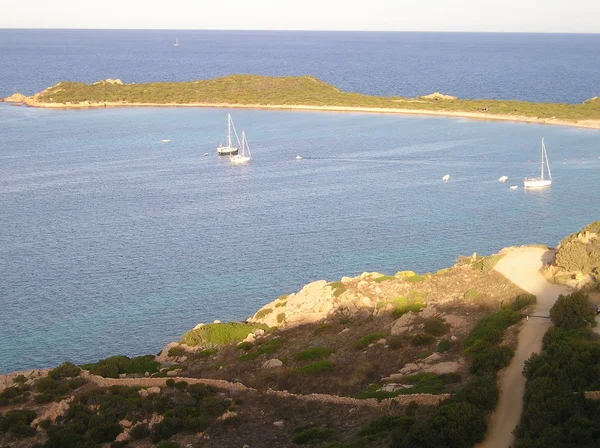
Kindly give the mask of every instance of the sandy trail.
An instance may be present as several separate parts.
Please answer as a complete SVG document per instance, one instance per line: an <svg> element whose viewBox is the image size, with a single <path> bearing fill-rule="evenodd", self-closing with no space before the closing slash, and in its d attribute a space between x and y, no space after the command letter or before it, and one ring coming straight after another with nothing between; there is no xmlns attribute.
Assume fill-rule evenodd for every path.
<svg viewBox="0 0 600 448"><path fill-rule="evenodd" d="M515 354L509 365L500 375L500 387L501 393L497 407L490 419L488 431L485 440L477 447L494 448L509 448L514 440L513 431L519 423L522 411L525 385L525 379L522 373L525 361L534 353L540 353L542 346L542 338L550 326L549 311L560 294L567 294L571 292L569 288L548 283L539 271L544 264L550 262L554 256L553 252L541 248L525 247L511 250L497 263L495 270L501 273L510 281L524 290L537 296L537 304L528 319L523 321Z"/></svg>

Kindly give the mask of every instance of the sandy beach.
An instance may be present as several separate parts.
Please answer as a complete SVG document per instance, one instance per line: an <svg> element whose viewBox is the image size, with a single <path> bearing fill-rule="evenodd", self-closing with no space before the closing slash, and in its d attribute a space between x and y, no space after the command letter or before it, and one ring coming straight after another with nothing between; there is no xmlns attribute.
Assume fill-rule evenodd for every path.
<svg viewBox="0 0 600 448"><path fill-rule="evenodd" d="M31 107L58 109L80 109L114 107L189 107L222 108L261 109L286 110L322 111L329 112L357 113L395 114L416 115L443 116L481 120L494 120L520 122L551 125L567 126L592 129L600 129L600 120L568 120L553 118L542 118L512 115L501 115L478 112L443 111L394 108L381 108L338 106L296 105L250 104L210 103L189 103L185 104L169 103L138 103L114 102L92 103L88 102L76 103L52 103L40 102L34 97L25 97L22 103ZM10 97L4 101L17 103L19 101L10 101Z"/></svg>

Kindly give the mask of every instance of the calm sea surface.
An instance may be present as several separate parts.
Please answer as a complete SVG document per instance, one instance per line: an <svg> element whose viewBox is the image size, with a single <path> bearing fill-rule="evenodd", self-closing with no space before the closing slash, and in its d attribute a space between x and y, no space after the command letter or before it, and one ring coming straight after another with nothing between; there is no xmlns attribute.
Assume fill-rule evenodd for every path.
<svg viewBox="0 0 600 448"><path fill-rule="evenodd" d="M334 280L370 269L390 273L403 269L433 271L452 264L459 254L491 253L509 244L553 243L600 216L600 132L573 128L428 117L244 110L231 111L238 128L247 130L254 158L248 166L233 167L215 155L217 145L225 140L226 109L103 109L83 111L42 110L0 104L0 371L49 366L65 360L84 362L115 354L153 353L199 322L246 318L266 302L318 279ZM277 75L311 73L344 88L372 93L413 95L438 90L459 95L576 101L598 94L598 61L587 54L598 46L597 36L283 33L277 40L267 33L180 32L181 47L172 48L172 32L0 31L0 97L18 90L29 94L61 79L93 80L120 76L126 81L202 78L243 71ZM536 192L512 191L507 186L537 172L540 137L545 137L555 183L550 190ZM501 174L511 177L507 184L497 183ZM447 172L453 176L447 184L440 179Z"/></svg>
<svg viewBox="0 0 600 448"><path fill-rule="evenodd" d="M16 92L31 94L64 80L91 82L107 78L119 78L126 82L175 81L203 79L238 73L249 73L275 76L312 74L342 89L377 95L417 96L439 91L464 98L496 98L575 103L600 94L600 35L534 34L310 32L200 31L11 30L0 30L0 98ZM181 46L172 46L178 36Z"/></svg>

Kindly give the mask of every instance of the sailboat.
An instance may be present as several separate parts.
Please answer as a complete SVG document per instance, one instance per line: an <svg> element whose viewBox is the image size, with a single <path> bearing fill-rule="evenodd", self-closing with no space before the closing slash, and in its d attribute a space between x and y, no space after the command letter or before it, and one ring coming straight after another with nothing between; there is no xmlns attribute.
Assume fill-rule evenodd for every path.
<svg viewBox="0 0 600 448"><path fill-rule="evenodd" d="M524 188L541 188L551 186L552 181L550 169L547 155L544 140L542 137L541 146L541 155L540 174L540 178L525 178L524 183ZM546 166L548 172L548 176L549 177L545 178L545 170L544 165Z"/></svg>
<svg viewBox="0 0 600 448"><path fill-rule="evenodd" d="M232 146L232 134L231 132L232 128L239 145L239 140L237 137L237 133L233 124L233 121L230 114L228 114L227 137L227 146L220 145L217 149L218 155L231 155L238 154L238 147Z"/></svg>
<svg viewBox="0 0 600 448"><path fill-rule="evenodd" d="M241 154L234 155L230 155L230 159L231 163L236 164L240 164L247 163L251 158L250 148L249 147L246 136L245 131L242 131Z"/></svg>
<svg viewBox="0 0 600 448"><path fill-rule="evenodd" d="M172 45L175 46L176 46L176 47L180 45L177 37L176 36L175 43Z"/></svg>

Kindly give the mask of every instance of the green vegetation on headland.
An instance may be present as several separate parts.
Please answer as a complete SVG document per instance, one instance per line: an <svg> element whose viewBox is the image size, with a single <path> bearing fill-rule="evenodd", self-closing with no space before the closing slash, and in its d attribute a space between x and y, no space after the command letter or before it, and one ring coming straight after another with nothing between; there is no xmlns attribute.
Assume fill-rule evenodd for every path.
<svg viewBox="0 0 600 448"><path fill-rule="evenodd" d="M508 100L478 100L462 99L436 94L415 98L373 96L341 91L335 87L311 76L290 77L273 77L241 74L206 80L187 82L162 82L139 84L123 84L119 82L100 82L89 84L78 82L62 82L36 95L25 103L37 106L53 103L67 106L82 105L125 104L174 105L202 105L211 106L236 105L286 107L366 108L413 111L427 111L435 113L475 113L487 116L509 116L572 121L579 120L600 120L600 99L595 98L580 104L542 103Z"/></svg>

